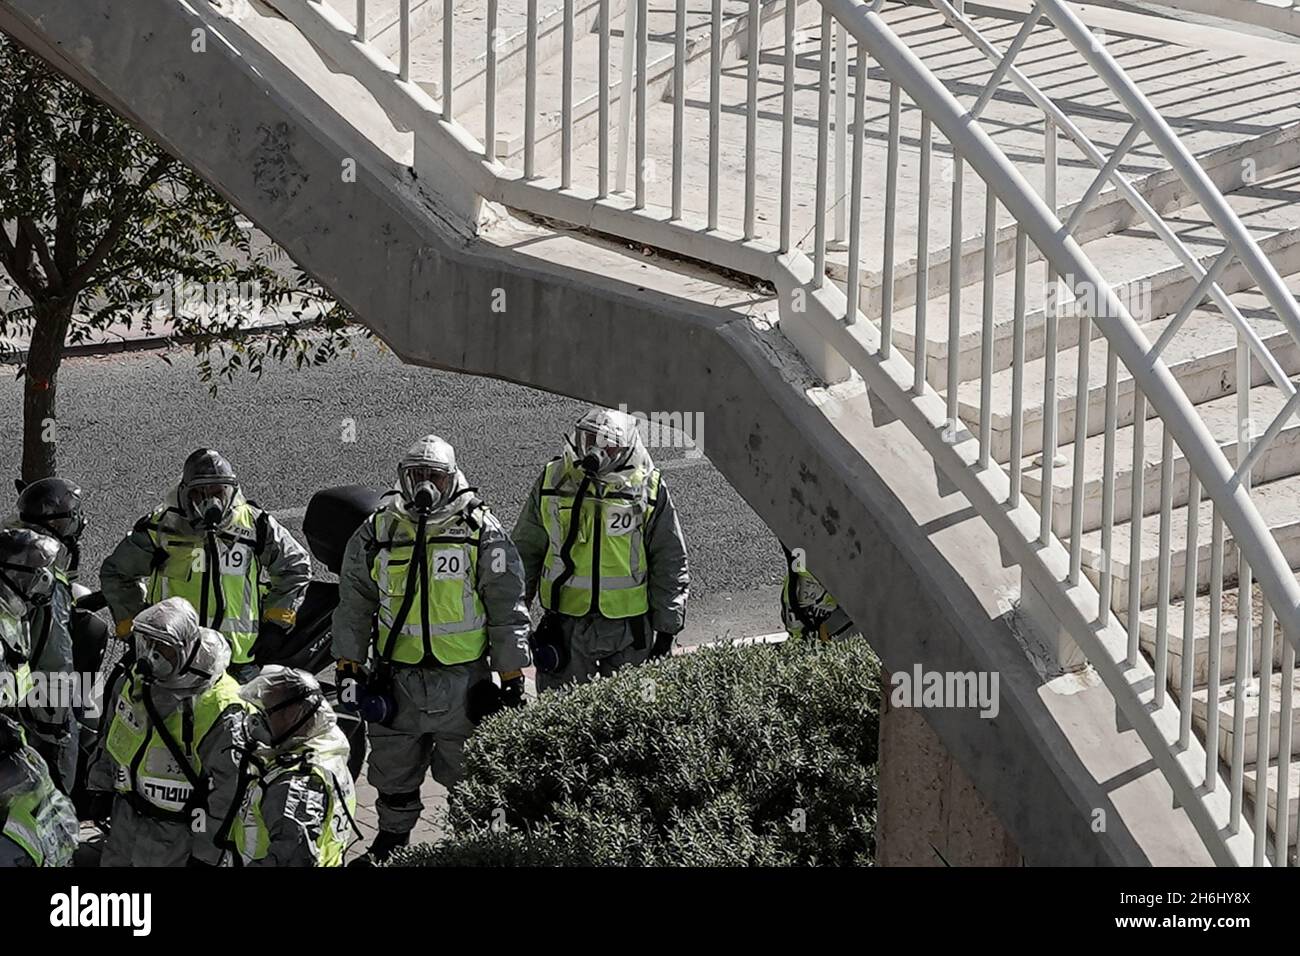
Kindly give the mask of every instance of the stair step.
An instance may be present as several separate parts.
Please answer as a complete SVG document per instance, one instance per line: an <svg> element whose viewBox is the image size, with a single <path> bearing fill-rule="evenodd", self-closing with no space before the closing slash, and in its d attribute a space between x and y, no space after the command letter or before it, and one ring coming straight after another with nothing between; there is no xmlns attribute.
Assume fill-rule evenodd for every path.
<svg viewBox="0 0 1300 956"><path fill-rule="evenodd" d="M1236 341L1229 321L1216 311L1203 309L1195 311L1165 348L1161 356L1193 404L1200 404L1236 391ZM1042 450L1043 403L1045 364L1042 358L1024 365L1023 454L1032 455ZM1077 347L1058 349L1056 390L1058 415L1058 444L1065 445L1073 440L1077 384ZM991 426L992 454L998 462L1006 462L1010 456L1011 428L1012 368L992 375ZM1088 436L1104 432L1104 405L1108 342L1100 339L1089 343L1087 407ZM1300 372L1300 349L1286 330L1269 315L1248 314L1244 316L1289 376ZM1133 411L1133 379L1121 362L1118 371L1117 428L1131 423ZM970 426L979 420L980 382L963 382L958 389L960 418ZM1143 332L1153 344L1173 319L1163 319L1143 325ZM1252 358L1252 386L1268 380L1263 368ZM1154 412L1147 404L1148 418Z"/></svg>
<svg viewBox="0 0 1300 956"><path fill-rule="evenodd" d="M1235 683L1227 679L1218 686L1214 700L1219 714L1218 741L1220 757L1226 762L1231 760L1234 732ZM1251 767L1256 761L1259 715L1258 677L1247 682L1243 732L1245 744L1244 764ZM1280 692L1287 675L1271 672L1268 676L1271 688L1269 704L1269 740L1268 757L1271 761L1278 756L1281 724ZM1207 702L1212 689L1203 687L1192 692L1194 725L1203 735L1207 725ZM1294 755L1300 747L1300 706L1294 706L1292 713L1292 751ZM1300 686L1300 669L1294 669L1289 677L1292 683L1294 704L1300 705L1300 694L1295 694L1295 688Z"/></svg>
<svg viewBox="0 0 1300 956"><path fill-rule="evenodd" d="M1206 687L1210 682L1209 667L1211 598L1205 594L1196 597L1193 603L1192 651L1193 655L1193 690ZM1220 661L1218 675L1219 681L1235 678L1236 668L1238 587L1225 587L1220 620ZM1171 601L1167 623L1169 687L1177 694L1181 694L1182 680L1184 609L1185 601ZM1142 649L1150 657L1154 656L1157 633L1158 609L1151 607L1140 611L1140 641ZM1255 586L1256 598L1252 615L1251 660L1252 671L1257 673L1262 653L1259 588ZM1271 670L1281 667L1283 647L1280 628L1275 628ZM1120 622L1126 622L1127 614L1119 612Z"/></svg>
<svg viewBox="0 0 1300 956"><path fill-rule="evenodd" d="M1106 278L1130 314L1140 323L1176 314L1197 284L1164 241L1152 236L1144 223L1135 228L1097 238L1082 245L1082 250ZM1280 274L1300 273L1300 170L1292 169L1259 183L1242 188L1226 198ZM959 378L965 382L979 377L983 336L983 274L960 290L961 320ZM993 370L1009 369L1013 356L1014 307L1014 270L1001 272L993 279ZM949 294L945 290L927 300L927 378L936 388L947 386ZM1208 268L1222 250L1222 241L1197 205L1166 217L1166 221L1204 268ZM1042 263L1028 271L1026 284L1025 357L1031 361L1044 355L1046 281ZM1079 317L1096 308L1096 303L1085 300L1062 300L1058 306L1058 344L1077 344ZM915 308L911 305L894 310L895 342L910 358L915 348ZM1233 262L1220 277L1219 284L1229 294L1254 288L1254 280L1240 263ZM1094 325L1093 338L1101 337Z"/></svg>
<svg viewBox="0 0 1300 956"><path fill-rule="evenodd" d="M1257 484L1300 472L1300 420L1293 417L1253 465L1252 476ZM1086 440L1082 492L1084 531L1093 531L1101 526L1105 452L1105 434L1097 434ZM1198 405L1196 410L1229 461L1237 460L1237 395L1231 394ZM1129 520L1131 509L1133 444L1134 430L1131 424L1115 430L1114 520L1119 524ZM1143 514L1155 514L1159 511L1163 422L1154 418L1147 421L1144 429ZM1075 446L1069 443L1058 450L1065 461L1053 468L1053 530L1064 539L1070 532ZM1255 435L1261 434L1285 406L1286 395L1271 381L1250 389L1250 417ZM1023 460L1023 493L1040 508L1042 476L1041 462L1033 457ZM1175 446L1173 506L1185 506L1188 490L1188 465L1180 450Z"/></svg>
<svg viewBox="0 0 1300 956"><path fill-rule="evenodd" d="M1197 161L1220 190L1228 194L1256 186L1242 186L1242 170L1248 164L1253 167L1259 184L1295 165L1296 142L1300 140L1300 123L1293 123L1197 154ZM1118 190L1108 186L1091 202L1071 233L1080 245L1130 228L1149 229L1145 222ZM1134 189L1165 215L1195 203L1190 190L1171 169L1159 169L1129 178ZM961 246L963 288L979 284L983 276L983 241L981 224L976 235L967 234ZM1000 214L996 237L995 270L999 276L1013 273L1016 226L1013 220ZM894 308L911 310L915 301L915 259L897 265L895 272ZM947 287L950 253L945 232L938 248L931 247L929 295L941 294ZM872 318L880 318L879 276L873 274L868 284L872 292L863 300L863 312ZM1078 203L1068 200L1057 211L1061 222L1069 221ZM1041 256L1032 245L1028 251L1028 264L1040 263L1031 275L1042 274ZM827 272L839 282L847 277L842 264L832 263Z"/></svg>
<svg viewBox="0 0 1300 956"><path fill-rule="evenodd" d="M1288 863L1294 866L1298 831L1297 820L1300 815L1300 762L1294 759L1288 764L1287 777L1287 799L1288 845L1292 849ZM1277 759L1269 761L1265 777L1268 804L1267 816L1270 832L1277 833L1278 782L1281 768ZM1244 774L1244 792L1253 806L1258 790L1258 767L1246 767Z"/></svg>
<svg viewBox="0 0 1300 956"><path fill-rule="evenodd" d="M481 109L486 93L486 24L484 15L468 16L458 13L456 21L454 78L455 86L454 105L457 113L469 113L474 107ZM511 7L498 10L496 69L498 101L518 84L522 103L523 78L527 68L527 35L526 6L518 6L511 0ZM540 94L551 62L562 63L564 4L555 0L541 0L538 5L536 48ZM413 58L412 78L436 99L440 99L442 86L442 26L441 22L430 25L428 32L414 41L413 47L419 54ZM584 78L579 72L577 60L585 43L597 44L599 0L574 0L575 91L580 89ZM611 30L611 57L621 50L623 16L626 6L623 0L611 0L609 7ZM473 5L484 7L484 0L461 0L469 9ZM620 65L612 60L614 70Z"/></svg>
<svg viewBox="0 0 1300 956"><path fill-rule="evenodd" d="M386 55L394 58L400 49L400 12L401 0L367 0L366 13L367 41ZM443 0L410 0L410 29L412 37L416 37L434 23L440 23L443 10ZM350 23L355 24L357 9L356 0L324 0L328 5L340 14Z"/></svg>
<svg viewBox="0 0 1300 956"><path fill-rule="evenodd" d="M1282 552L1292 567L1300 567L1300 474L1257 485L1252 489L1252 499ZM1144 517L1141 523L1141 607L1149 607L1156 602L1158 585L1159 514ZM1114 527L1110 560L1114 584L1112 607L1127 606L1128 596L1131 522ZM1186 508L1173 515L1170 528L1170 598L1183 598L1186 564ZM1198 510L1197 535L1197 591L1208 588L1213 514L1213 503L1205 499ZM1083 566L1090 579L1098 584L1102 561L1099 530L1085 533L1082 544ZM1224 528L1224 582L1235 582L1237 573L1237 550L1229 530Z"/></svg>
<svg viewBox="0 0 1300 956"><path fill-rule="evenodd" d="M616 130L623 64L623 21L611 17L610 72L602 77L599 67L599 35L589 31L577 34L573 54L573 151L599 136L599 87L606 82L610 91L611 133ZM538 51L535 160L540 174L556 174L562 156L563 84L562 32L556 22L548 59L543 59L540 41ZM676 21L672 6L650 8L646 48L647 103L652 111L672 95ZM524 146L524 78L520 71L511 82L503 82L507 75L498 74L497 155L506 165L523 166ZM687 87L708 71L710 13L707 8L691 9L686 13L686 50L685 81ZM749 5L744 0L723 0L723 69L732 68L748 53ZM780 29L785 0L764 0L761 17L768 34ZM814 20L815 10L805 3L796 13L801 26ZM482 87L482 80L470 78L469 86ZM597 7L588 7L592 26ZM482 123L475 112L470 127Z"/></svg>

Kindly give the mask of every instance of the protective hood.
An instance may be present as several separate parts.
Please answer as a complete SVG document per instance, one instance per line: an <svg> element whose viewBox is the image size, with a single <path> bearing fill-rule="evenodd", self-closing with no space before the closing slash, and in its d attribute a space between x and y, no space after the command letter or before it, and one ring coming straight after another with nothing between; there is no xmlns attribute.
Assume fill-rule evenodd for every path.
<svg viewBox="0 0 1300 956"><path fill-rule="evenodd" d="M240 689L240 696L255 708L246 717L247 737L263 748L278 753L299 749L315 738L326 735L337 726L337 720L316 678L304 671L277 665L270 665L263 668L259 676Z"/></svg>
<svg viewBox="0 0 1300 956"><path fill-rule="evenodd" d="M0 600L13 612L26 617L32 605L48 603L53 595L57 580L57 570L62 547L58 541L46 533L20 527L6 527L0 530Z"/></svg>
<svg viewBox="0 0 1300 956"><path fill-rule="evenodd" d="M454 450L450 444L436 435L427 435L414 442L404 453L398 464L398 480L396 486L396 510L415 521L423 514L428 522L434 524L442 523L465 508L471 502L470 487L464 475L457 467Z"/></svg>
<svg viewBox="0 0 1300 956"><path fill-rule="evenodd" d="M132 627L136 656L136 671L142 678L179 699L198 695L213 686L230 664L231 648L225 637L217 631L200 626L197 613L185 598L173 597L147 608L134 618Z"/></svg>
<svg viewBox="0 0 1300 956"><path fill-rule="evenodd" d="M192 526L203 529L223 529L229 526L241 493L238 481L232 466L224 457L212 449L201 448L192 453L185 461L181 480L178 485L178 503L181 511Z"/></svg>
<svg viewBox="0 0 1300 956"><path fill-rule="evenodd" d="M176 512L167 516L168 523L173 525L179 532L199 536L203 535L205 528L198 522L192 519L184 507L182 485L178 483L169 490L163 503L166 508ZM247 503L241 489L236 489L230 509L216 530L225 530L229 528L239 507Z"/></svg>
<svg viewBox="0 0 1300 956"><path fill-rule="evenodd" d="M566 471L577 478L590 471L595 479L612 490L642 484L653 469L653 462L642 440L636 418L624 412L595 406L580 418L573 431L566 436L562 456Z"/></svg>

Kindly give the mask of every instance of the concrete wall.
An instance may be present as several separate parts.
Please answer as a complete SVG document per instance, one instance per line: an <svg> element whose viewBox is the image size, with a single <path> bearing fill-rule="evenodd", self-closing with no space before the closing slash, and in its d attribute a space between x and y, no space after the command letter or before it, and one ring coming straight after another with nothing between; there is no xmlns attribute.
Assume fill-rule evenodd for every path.
<svg viewBox="0 0 1300 956"><path fill-rule="evenodd" d="M837 594L892 671L911 669L996 671L1001 675L1002 707L992 720L956 709L926 711L927 721L1031 864L1206 863L1206 853L1132 734L1116 726L1113 700L1097 685L1064 695L1050 688L1024 653L996 594L1018 575L998 557L997 539L933 471L932 460L906 430L861 394L827 395L818 406L790 375L781 336L749 318L754 295L734 288L725 306L706 304L702 289L728 291L696 270L648 263L609 245L502 224L474 239L448 226L436 182L419 182L377 133L362 134L330 107L344 102L338 75L299 48L267 54L241 29L217 22L239 52L217 41L201 56L190 49L195 14L171 0L10 0L0 8L0 25L109 100L174 153L184 157L409 362L498 377L611 405L704 413L707 454L782 540L806 547L810 567ZM357 160L356 183L339 181L345 159ZM1093 824L1099 808L1109 823L1099 832ZM504 314L492 308L502 295L510 305ZM292 52L294 71L281 66Z"/></svg>
<svg viewBox="0 0 1300 956"><path fill-rule="evenodd" d="M1019 866L1024 861L1016 843L917 709L891 706L886 694L880 717L876 864L883 866ZM881 686L888 686L888 674L883 674Z"/></svg>

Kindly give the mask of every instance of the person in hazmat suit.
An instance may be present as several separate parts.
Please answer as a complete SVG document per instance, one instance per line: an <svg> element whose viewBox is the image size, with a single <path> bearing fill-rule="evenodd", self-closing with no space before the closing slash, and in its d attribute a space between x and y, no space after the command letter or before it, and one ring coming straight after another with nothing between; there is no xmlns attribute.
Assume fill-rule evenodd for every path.
<svg viewBox="0 0 1300 956"><path fill-rule="evenodd" d="M258 658L265 659L281 647L293 626L312 574L308 551L270 514L245 498L231 464L214 450L198 449L186 459L179 484L153 512L141 518L100 567L100 585L116 622L118 637L130 633L132 618L142 609L171 596L184 597L197 611L201 625L224 633L232 648L231 671L241 683L256 675Z"/></svg>
<svg viewBox="0 0 1300 956"><path fill-rule="evenodd" d="M548 463L535 483L512 533L526 570L529 602L538 593L544 613L532 637L538 691L584 681L670 652L675 636L684 627L690 577L684 537L666 484L645 448L632 415L597 407L582 415L559 456Z"/></svg>
<svg viewBox="0 0 1300 956"><path fill-rule="evenodd" d="M348 765L350 746L316 678L305 671L269 664L258 677L240 689L240 695L251 707L244 724L249 747L241 762L240 796L235 805L237 812L227 830L234 866L313 867L340 867L355 826L356 797Z"/></svg>
<svg viewBox="0 0 1300 956"><path fill-rule="evenodd" d="M802 550L783 547L787 568L781 596L781 616L783 625L790 637L827 641L855 636L860 633L836 600L807 568Z"/></svg>
<svg viewBox="0 0 1300 956"><path fill-rule="evenodd" d="M250 705L239 695L239 685L227 672L231 647L220 633L200 625L197 613L185 598L170 597L134 615L132 627L132 664L107 707L99 752L90 769L89 788L114 792L110 827L100 866L218 866L224 853L217 838L223 821L229 816L238 788L238 758L245 745L244 719Z"/></svg>
<svg viewBox="0 0 1300 956"><path fill-rule="evenodd" d="M78 820L71 801L55 786L45 762L37 750L26 742L23 730L13 718L0 713L0 868L57 867L69 865L78 844Z"/></svg>
<svg viewBox="0 0 1300 956"><path fill-rule="evenodd" d="M54 539L61 548L55 575L55 587L49 601L33 607L31 623L32 642L31 665L42 691L25 704L20 717L33 745L44 758L59 789L71 795L76 779L80 726L73 701L49 699L75 686L69 676L75 673L72 624L73 606L72 583L76 580L80 558L80 538L86 524L80 486L66 478L48 477L23 485L17 500L17 513L8 526L31 530Z"/></svg>
<svg viewBox="0 0 1300 956"><path fill-rule="evenodd" d="M32 690L29 660L31 646L30 625L33 612L48 603L54 591L59 548L52 539L25 529L0 529L0 868L67 865L77 846L78 822L70 801L56 787L46 763L37 750L28 743L16 717L19 702Z"/></svg>
<svg viewBox="0 0 1300 956"><path fill-rule="evenodd" d="M433 434L416 441L399 460L397 487L352 536L345 550L339 584L339 603L333 618L333 651L338 663L338 684L345 703L351 696L367 723L370 746L368 779L378 792L379 832L366 854L352 863L363 865L384 860L396 847L405 846L422 810L420 788L427 773L451 789L463 774L463 746L478 721L501 706L521 706L524 692L523 669L530 664L523 568L513 542L458 469L452 445Z"/></svg>

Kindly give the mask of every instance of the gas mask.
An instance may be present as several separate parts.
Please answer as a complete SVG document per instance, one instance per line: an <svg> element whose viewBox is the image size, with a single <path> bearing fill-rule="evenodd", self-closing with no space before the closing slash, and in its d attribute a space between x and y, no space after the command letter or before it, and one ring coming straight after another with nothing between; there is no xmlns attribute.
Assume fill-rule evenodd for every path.
<svg viewBox="0 0 1300 956"><path fill-rule="evenodd" d="M403 500L408 510L417 515L431 516L451 502L457 482L456 472L431 464L411 464L403 467L399 473Z"/></svg>
<svg viewBox="0 0 1300 956"><path fill-rule="evenodd" d="M220 528L225 522L233 506L236 489L234 485L222 483L207 483L188 487L185 491L185 503L189 518L205 530L214 530Z"/></svg>
<svg viewBox="0 0 1300 956"><path fill-rule="evenodd" d="M248 738L264 748L279 751L298 741L311 738L333 725L333 716L325 702L324 695L317 680L305 672L272 664L240 690L240 696L255 706L245 717L245 730Z"/></svg>

